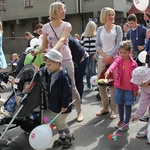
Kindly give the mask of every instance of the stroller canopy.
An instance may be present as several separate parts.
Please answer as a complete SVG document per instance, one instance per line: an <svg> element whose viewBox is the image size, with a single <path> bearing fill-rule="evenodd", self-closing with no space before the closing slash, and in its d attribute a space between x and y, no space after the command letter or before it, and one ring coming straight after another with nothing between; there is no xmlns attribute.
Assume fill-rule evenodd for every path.
<svg viewBox="0 0 150 150"><path fill-rule="evenodd" d="M38 67L33 64L29 64L23 67L23 68L17 76L15 80L18 81L16 80L20 81L18 83L18 87L19 91L22 91L23 90L23 86L25 82L30 81L28 82L33 82L35 77L38 72Z"/></svg>

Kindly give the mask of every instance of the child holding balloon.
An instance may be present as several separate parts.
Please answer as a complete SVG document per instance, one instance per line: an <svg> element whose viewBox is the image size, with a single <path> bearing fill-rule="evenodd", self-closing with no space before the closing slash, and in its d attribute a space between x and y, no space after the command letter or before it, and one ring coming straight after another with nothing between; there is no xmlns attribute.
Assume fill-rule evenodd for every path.
<svg viewBox="0 0 150 150"><path fill-rule="evenodd" d="M135 85L130 82L132 75L132 71L137 67L137 63L135 62L131 56L132 46L131 41L127 40L128 41L123 41L120 43L119 52L119 56L108 69L105 74L106 78L108 77L110 73L111 73L117 69L117 71L114 82L114 85L116 88L114 96L114 102L118 104L119 120L118 124L114 127L118 129L119 127L119 131L126 131L129 129L129 125L128 125L130 120L132 108L133 103L134 105L135 97L137 96L138 86ZM124 117L124 111L125 113L125 120Z"/></svg>
<svg viewBox="0 0 150 150"><path fill-rule="evenodd" d="M48 86L48 101L49 105L48 107L50 110L53 118L57 116L61 111L62 113L56 118L55 123L55 124L57 128L59 136L59 139L54 141L53 147L57 148L58 147L62 145L64 149L65 148L69 148L72 143L72 140L74 140L74 138L73 134L71 134L67 124L66 121L66 119L69 113L71 112L72 108L69 104L72 102L72 93L71 80L66 69L61 67L62 58L62 54L56 50L52 49L44 55L44 58L45 64L47 68L51 73L49 77Z"/></svg>
<svg viewBox="0 0 150 150"><path fill-rule="evenodd" d="M144 116L144 115L148 108L149 117L150 117L150 68L149 68L145 66L140 66L142 67L139 67L133 70L133 72L131 82L140 86L141 86L141 89L139 101L139 105L135 112L134 116L131 119L132 123L133 122L139 119ZM150 144L150 131L148 131L148 129L138 133L136 137L139 138L145 138L147 135L148 140L148 144ZM150 119L149 119L148 126L150 126Z"/></svg>

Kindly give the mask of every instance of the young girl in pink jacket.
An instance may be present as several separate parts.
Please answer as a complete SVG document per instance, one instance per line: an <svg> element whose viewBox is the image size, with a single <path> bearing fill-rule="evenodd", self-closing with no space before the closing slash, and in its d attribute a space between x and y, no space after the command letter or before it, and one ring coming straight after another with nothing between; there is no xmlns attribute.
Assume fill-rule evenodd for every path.
<svg viewBox="0 0 150 150"><path fill-rule="evenodd" d="M130 81L132 77L132 71L138 66L136 62L132 59L131 54L132 49L132 45L130 41L122 41L120 44L119 52L119 56L108 69L106 73L105 72L106 79L109 75L109 74L116 70L116 74L114 82L114 86L116 87L114 97L114 101L117 105L118 103L119 120L118 124L114 127L116 128L119 128L119 131L127 131L129 128L129 124L128 126L130 119L132 110L132 106L134 103L136 95L137 97L138 86L130 82ZM125 120L124 118L125 115Z"/></svg>
<svg viewBox="0 0 150 150"><path fill-rule="evenodd" d="M133 73L132 77L131 82L140 86L141 86L141 89L139 101L139 105L135 112L134 116L131 119L132 122L137 120L143 117L145 113L147 110L148 108L149 118L150 116L150 68L149 68L145 66L141 66L137 68L133 71ZM136 137L139 138L145 138L147 135L147 130L145 130L143 131L138 133ZM150 144L150 140L147 140L148 144ZM150 123L150 118L148 124L149 125Z"/></svg>

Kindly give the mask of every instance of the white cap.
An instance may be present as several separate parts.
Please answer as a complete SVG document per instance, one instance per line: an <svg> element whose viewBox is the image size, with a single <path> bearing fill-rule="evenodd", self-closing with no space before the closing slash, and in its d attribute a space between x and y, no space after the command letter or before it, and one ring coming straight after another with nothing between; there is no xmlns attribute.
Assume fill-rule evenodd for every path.
<svg viewBox="0 0 150 150"><path fill-rule="evenodd" d="M145 66L142 66L135 68L132 73L132 79L130 81L135 84L138 85L140 85L148 81L149 79L150 81L150 68L149 68Z"/></svg>
<svg viewBox="0 0 150 150"><path fill-rule="evenodd" d="M63 57L61 53L54 49L49 49L51 50L47 52L44 56L51 60L55 62L60 62L61 64L62 60L62 56Z"/></svg>

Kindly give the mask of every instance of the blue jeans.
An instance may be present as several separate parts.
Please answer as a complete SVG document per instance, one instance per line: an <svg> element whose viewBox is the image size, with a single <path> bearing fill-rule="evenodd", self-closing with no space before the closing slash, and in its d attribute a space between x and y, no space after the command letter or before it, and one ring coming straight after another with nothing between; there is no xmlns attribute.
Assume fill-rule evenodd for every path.
<svg viewBox="0 0 150 150"><path fill-rule="evenodd" d="M86 71L86 75L87 87L90 88L91 88L90 78L94 75L96 75L96 62L97 61L93 60L93 55L95 54L90 54L87 62Z"/></svg>
<svg viewBox="0 0 150 150"><path fill-rule="evenodd" d="M85 74L85 70L87 65L88 57L84 59L85 60L81 62L81 63L74 67L75 69L75 81L76 87L80 95L80 96L82 100L83 91L84 87L83 78Z"/></svg>

